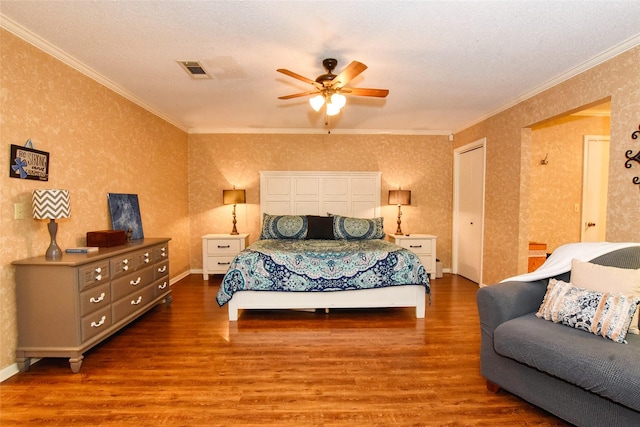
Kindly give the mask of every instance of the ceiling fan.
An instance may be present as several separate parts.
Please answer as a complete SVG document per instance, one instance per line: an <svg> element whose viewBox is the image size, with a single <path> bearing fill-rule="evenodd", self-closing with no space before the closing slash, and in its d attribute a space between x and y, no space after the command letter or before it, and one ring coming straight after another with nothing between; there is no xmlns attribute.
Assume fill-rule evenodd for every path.
<svg viewBox="0 0 640 427"><path fill-rule="evenodd" d="M314 80L310 79L286 69L277 69L277 71L284 74L314 86L314 90L279 97L277 98L285 100L299 97L316 95L310 99L310 104L315 111L319 111L323 105L326 106L326 115L331 116L338 114L346 102L346 98L343 94L359 96L376 97L383 98L387 96L390 91L386 89L356 88L345 87L351 80L363 72L368 67L357 61L352 61L343 71L336 75L333 71L337 65L338 61L332 58L326 58L322 63L327 72L319 76Z"/></svg>

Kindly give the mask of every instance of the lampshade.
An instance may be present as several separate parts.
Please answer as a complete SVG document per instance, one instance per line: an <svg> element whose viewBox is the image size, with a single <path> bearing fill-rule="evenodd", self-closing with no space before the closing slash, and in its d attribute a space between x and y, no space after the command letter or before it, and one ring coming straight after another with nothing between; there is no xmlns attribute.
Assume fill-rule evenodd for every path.
<svg viewBox="0 0 640 427"><path fill-rule="evenodd" d="M33 191L32 200L33 219L51 219L70 218L70 199L68 190L46 189L39 189Z"/></svg>
<svg viewBox="0 0 640 427"><path fill-rule="evenodd" d="M389 190L389 196L388 203L391 205L411 205L411 190L398 190Z"/></svg>
<svg viewBox="0 0 640 427"><path fill-rule="evenodd" d="M343 94L334 93L331 97L331 104L336 105L338 109L342 109L345 106L346 102L346 98Z"/></svg>
<svg viewBox="0 0 640 427"><path fill-rule="evenodd" d="M244 204L246 201L246 195L245 190L237 189L230 190L223 190L223 205L236 204Z"/></svg>

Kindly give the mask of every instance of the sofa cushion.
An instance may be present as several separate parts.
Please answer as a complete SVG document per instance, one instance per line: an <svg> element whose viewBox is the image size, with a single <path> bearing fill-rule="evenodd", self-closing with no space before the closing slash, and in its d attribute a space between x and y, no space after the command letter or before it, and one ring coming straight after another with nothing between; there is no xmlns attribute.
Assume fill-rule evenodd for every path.
<svg viewBox="0 0 640 427"><path fill-rule="evenodd" d="M601 396L612 400L640 412L640 335L627 335L628 344L622 345L582 331L547 321L536 317L535 312L504 322L494 330L494 349L499 354L559 378Z"/></svg>
<svg viewBox="0 0 640 427"><path fill-rule="evenodd" d="M582 288L603 292L620 293L629 296L633 296L640 297L640 269L626 268L618 268L609 266L605 266L573 259L571 270L571 283ZM629 328L629 333L640 334L639 325L639 314L640 310L636 309L632 322Z"/></svg>
<svg viewBox="0 0 640 427"><path fill-rule="evenodd" d="M605 292L599 292L578 287L566 282L550 279L545 297L535 316L548 320L608 338L618 343L626 343L625 338L630 324L639 302L640 298Z"/></svg>

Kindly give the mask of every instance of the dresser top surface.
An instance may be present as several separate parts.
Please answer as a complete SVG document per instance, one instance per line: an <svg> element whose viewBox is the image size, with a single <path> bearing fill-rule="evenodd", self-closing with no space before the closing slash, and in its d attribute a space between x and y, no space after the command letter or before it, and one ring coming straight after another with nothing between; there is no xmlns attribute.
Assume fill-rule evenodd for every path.
<svg viewBox="0 0 640 427"><path fill-rule="evenodd" d="M149 238L134 240L130 243L123 245L105 248L99 248L98 252L84 253L63 253L62 259L53 261L49 260L43 255L14 261L12 264L18 266L24 265L59 266L67 266L74 267L93 262L135 250L142 249L166 242L172 239L165 236L165 238Z"/></svg>

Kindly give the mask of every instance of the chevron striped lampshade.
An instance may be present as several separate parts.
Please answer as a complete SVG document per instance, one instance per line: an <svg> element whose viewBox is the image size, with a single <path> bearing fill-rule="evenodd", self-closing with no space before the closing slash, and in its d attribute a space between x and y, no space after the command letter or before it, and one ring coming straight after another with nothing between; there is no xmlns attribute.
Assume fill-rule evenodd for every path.
<svg viewBox="0 0 640 427"><path fill-rule="evenodd" d="M62 259L62 251L56 242L56 237L58 225L55 220L57 219L70 217L70 199L68 190L44 189L34 190L32 197L33 218L38 219L49 219L48 228L51 240L50 244L45 254L46 260L55 261Z"/></svg>
<svg viewBox="0 0 640 427"><path fill-rule="evenodd" d="M70 199L68 190L44 189L40 189L38 190L34 190L32 198L33 218L36 219L51 219L70 218Z"/></svg>

